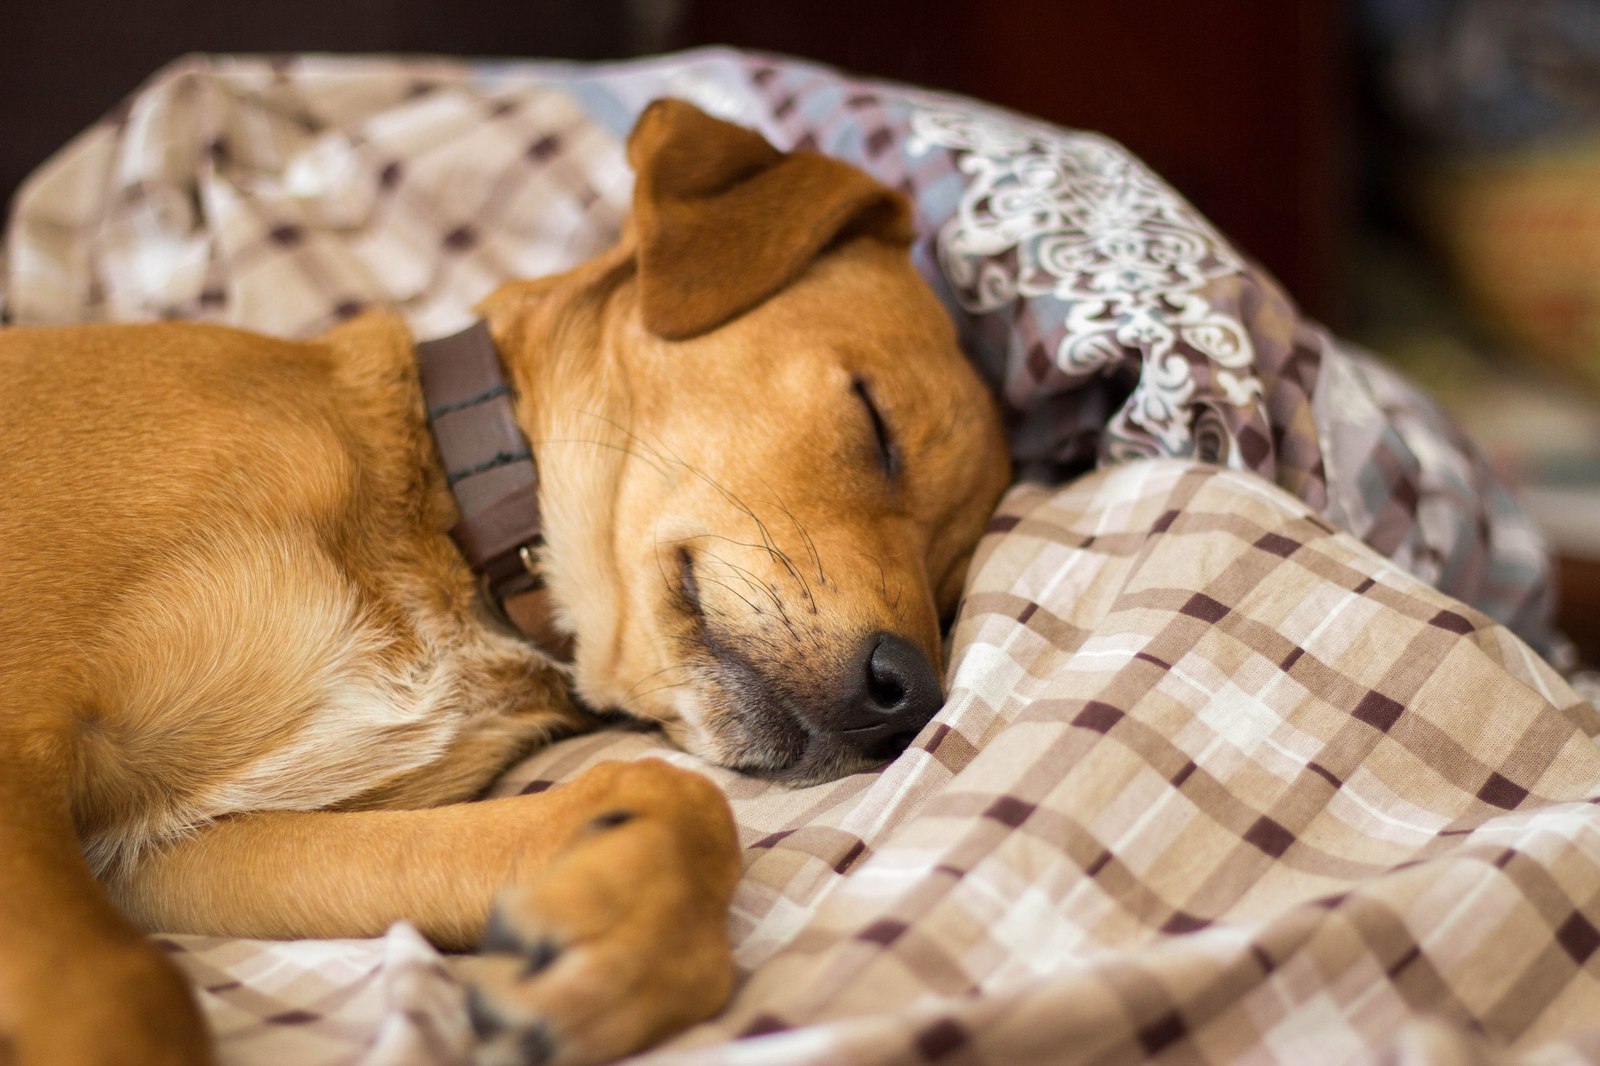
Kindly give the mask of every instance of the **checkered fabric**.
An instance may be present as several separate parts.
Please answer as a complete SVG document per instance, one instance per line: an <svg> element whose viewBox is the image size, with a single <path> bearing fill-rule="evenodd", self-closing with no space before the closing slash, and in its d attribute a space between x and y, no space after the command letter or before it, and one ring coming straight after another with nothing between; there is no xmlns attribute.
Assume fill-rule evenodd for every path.
<svg viewBox="0 0 1600 1066"><path fill-rule="evenodd" d="M500 781L497 795L545 790L605 758L661 757L711 774L732 799L747 860L732 919L743 982L726 1013L638 1061L656 1066L871 1063L1552 1063L1600 1055L1600 716L1508 630L1410 576L1279 489L1243 472L1156 459L1090 475L1062 491L1022 485L1008 496L979 551L966 609L953 636L950 702L907 754L883 771L795 791L703 765L644 734L583 736L539 752ZM376 943L281 944L175 937L169 942L199 983L228 1064L460 1062L466 1027L448 967L403 926Z"/></svg>
<svg viewBox="0 0 1600 1066"><path fill-rule="evenodd" d="M497 279L565 268L613 240L630 190L620 140L645 101L664 93L857 162L915 196L927 233L914 254L959 321L970 350L1013 409L1018 460L1034 474L1100 468L1061 490L1023 484L1009 495L980 550L950 651L950 702L901 760L881 772L793 791L705 766L643 734L593 735L551 746L508 773L498 794L546 789L604 758L662 757L709 772L732 798L747 859L732 918L742 981L728 1012L639 1061L661 1064L1265 1062L1546 1063L1600 1059L1600 717L1506 622L1547 650L1542 549L1468 446L1404 381L1320 331L1174 194L1111 141L1052 129L953 98L856 81L788 60L714 52L615 66L342 60L185 60L43 169L19 196L6 238L0 306L13 322L199 317L303 336L378 302L398 304L422 335L454 330ZM470 1038L452 966L403 925L377 941L269 943L171 936L163 941L195 979L228 1066L464 1063Z"/></svg>

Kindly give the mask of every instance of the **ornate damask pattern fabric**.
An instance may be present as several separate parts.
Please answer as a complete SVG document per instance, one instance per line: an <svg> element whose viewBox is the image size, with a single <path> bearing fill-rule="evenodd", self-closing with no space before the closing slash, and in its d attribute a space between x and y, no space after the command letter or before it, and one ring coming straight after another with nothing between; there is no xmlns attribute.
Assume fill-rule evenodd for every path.
<svg viewBox="0 0 1600 1066"><path fill-rule="evenodd" d="M1114 460L1195 453L1197 428L1188 413L1196 397L1196 367L1205 369L1229 404L1265 423L1260 384L1250 372L1256 354L1242 321L1206 300L1201 291L1211 281L1244 273L1245 265L1207 222L1118 144L1090 134L1068 135L1015 120L1001 121L973 112L928 108L911 111L911 153L943 148L958 153L960 171L971 176L955 215L938 230L939 263L964 310L975 315L993 314L1038 297L1059 301L1065 313L1053 366L1069 379L1100 377L1135 353L1141 367L1130 397L1104 428L1103 453ZM1236 438L1224 431L1213 440L1218 461L1240 466Z"/></svg>

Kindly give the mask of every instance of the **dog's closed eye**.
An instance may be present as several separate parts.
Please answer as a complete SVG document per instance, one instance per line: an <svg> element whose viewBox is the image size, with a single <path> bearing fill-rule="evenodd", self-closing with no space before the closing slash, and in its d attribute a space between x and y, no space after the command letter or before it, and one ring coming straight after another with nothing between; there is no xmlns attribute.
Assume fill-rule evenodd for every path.
<svg viewBox="0 0 1600 1066"><path fill-rule="evenodd" d="M876 442L879 465L887 476L894 479L902 470L902 456L884 417L873 397L870 389L864 378L856 377L852 381L852 391L867 412Z"/></svg>

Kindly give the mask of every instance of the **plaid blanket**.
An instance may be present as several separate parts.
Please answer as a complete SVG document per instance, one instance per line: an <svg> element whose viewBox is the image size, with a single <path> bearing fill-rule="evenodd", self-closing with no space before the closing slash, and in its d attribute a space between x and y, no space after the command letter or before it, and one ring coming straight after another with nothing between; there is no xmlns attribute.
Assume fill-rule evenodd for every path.
<svg viewBox="0 0 1600 1066"><path fill-rule="evenodd" d="M1537 652L1559 647L1544 625L1545 565L1538 541L1465 443L1407 385L1299 317L1279 290L1146 169L1108 140L1048 128L949 97L851 81L805 64L715 51L619 67L334 60L190 60L168 71L38 174L19 197L6 238L0 306L12 322L198 316L289 334L312 333L377 301L398 303L422 334L447 331L498 278L560 270L614 238L629 189L619 141L643 101L670 92L761 128L778 144L810 144L854 160L915 196L928 233L915 252L1011 410L1018 461L1036 476L1096 470L1060 489L1025 483L1010 493L981 548L951 645L950 703L901 760L881 772L791 791L705 766L732 798L747 859L732 918L742 981L728 1012L640 1060L653 1063L1551 1062L1600 1058L1599 716ZM228 1064L462 1063L470 1041L452 965L402 925L378 941L270 943L171 936L164 941L193 976ZM586 736L545 749L506 775L496 793L545 789L603 758L692 759L640 734Z"/></svg>
<svg viewBox="0 0 1600 1066"><path fill-rule="evenodd" d="M1006 499L976 560L968 605L954 633L952 698L932 729L887 770L793 791L700 764L731 796L748 861L732 914L743 983L724 1015L639 1060L657 1066L847 1063L1554 1062L1600 1056L1600 752L1592 741L1600 716L1509 631L1412 577L1258 477L1175 460L1152 460L1093 474L1060 491L1021 485ZM461 1062L468 1038L449 968L403 926L380 942L278 944L175 936L168 943L201 985L228 1064ZM497 795L545 789L603 758L655 756L698 765L648 735L583 736L540 752L504 777Z"/></svg>

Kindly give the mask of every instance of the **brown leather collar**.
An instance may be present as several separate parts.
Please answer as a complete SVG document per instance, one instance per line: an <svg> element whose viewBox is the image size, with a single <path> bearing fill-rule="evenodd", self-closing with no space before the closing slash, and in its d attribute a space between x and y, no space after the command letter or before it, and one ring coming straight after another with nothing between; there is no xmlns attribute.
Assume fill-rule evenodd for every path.
<svg viewBox="0 0 1600 1066"><path fill-rule="evenodd" d="M449 533L475 574L479 576L487 603L543 651L562 662L572 661L572 638L555 626L553 602L538 572L538 554L544 543L538 493L539 477L530 445L514 417L514 393L503 373L500 357L486 323L481 320L459 333L417 344L417 358L427 417L461 518Z"/></svg>

